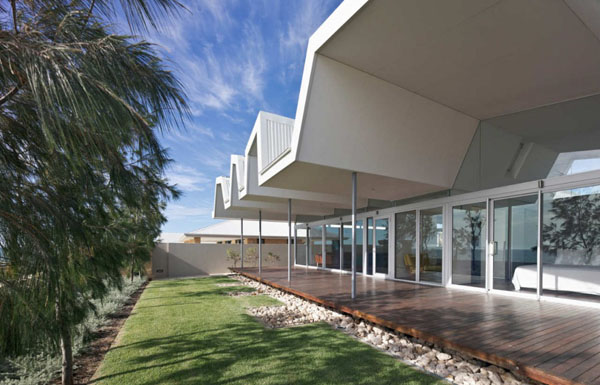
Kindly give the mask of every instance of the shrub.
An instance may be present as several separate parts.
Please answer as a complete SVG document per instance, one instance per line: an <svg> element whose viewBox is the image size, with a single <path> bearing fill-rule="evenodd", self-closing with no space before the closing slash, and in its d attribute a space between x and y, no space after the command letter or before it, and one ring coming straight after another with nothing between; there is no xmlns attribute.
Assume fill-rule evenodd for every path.
<svg viewBox="0 0 600 385"><path fill-rule="evenodd" d="M61 358L60 354L42 346L39 351L16 357L0 358L0 385L35 385L48 383L53 378L61 372ZM142 284L145 279L137 277L132 282L128 279L124 279L122 290L113 289L101 300L94 301L96 310L88 315L84 321L76 329L76 335L74 339L73 350L74 354L80 353L86 346L90 339L92 333L97 330L106 322L108 315L115 313Z"/></svg>

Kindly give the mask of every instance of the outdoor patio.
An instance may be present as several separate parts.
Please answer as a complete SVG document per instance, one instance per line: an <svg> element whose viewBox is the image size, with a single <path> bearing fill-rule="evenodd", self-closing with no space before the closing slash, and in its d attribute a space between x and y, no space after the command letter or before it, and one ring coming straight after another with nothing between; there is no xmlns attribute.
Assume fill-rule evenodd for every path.
<svg viewBox="0 0 600 385"><path fill-rule="evenodd" d="M357 276L357 298L353 301L350 296L351 284L351 275L312 269L294 268L291 283L287 279L287 268L264 268L260 278L256 268L234 269L243 275L305 298L415 337L468 354L477 358L518 372L540 382L555 384L600 384L600 309L569 304L544 302L534 300L487 294L470 291L421 285Z"/></svg>

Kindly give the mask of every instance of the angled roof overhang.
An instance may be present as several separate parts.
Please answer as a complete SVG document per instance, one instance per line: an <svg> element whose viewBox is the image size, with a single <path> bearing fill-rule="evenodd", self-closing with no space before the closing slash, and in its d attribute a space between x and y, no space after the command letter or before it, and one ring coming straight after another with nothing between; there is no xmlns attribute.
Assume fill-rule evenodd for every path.
<svg viewBox="0 0 600 385"><path fill-rule="evenodd" d="M240 188L239 200L257 200L266 205L278 197L288 197L292 194L319 194L340 198L349 203L352 171L358 173L358 196L363 203L369 199L398 200L452 188L480 120L600 93L600 8L592 2L548 0L515 1L505 0L467 0L459 2L420 1L348 0L343 3L310 38L295 120L288 120L289 147L273 156L264 156L257 146L264 146L255 129L247 148L242 172L236 168L235 174ZM256 185L248 181L249 170L256 168Z"/></svg>

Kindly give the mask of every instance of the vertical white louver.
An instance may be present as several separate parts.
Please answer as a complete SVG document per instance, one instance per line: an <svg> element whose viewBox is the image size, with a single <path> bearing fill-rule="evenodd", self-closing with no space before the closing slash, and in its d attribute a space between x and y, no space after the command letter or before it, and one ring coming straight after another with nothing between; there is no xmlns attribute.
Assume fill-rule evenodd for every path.
<svg viewBox="0 0 600 385"><path fill-rule="evenodd" d="M262 151L262 160L261 165L263 170L269 166L283 154L290 149L292 137L293 125L267 118L264 125L262 134L264 137L262 141L263 145Z"/></svg>
<svg viewBox="0 0 600 385"><path fill-rule="evenodd" d="M230 179L228 178L224 178L223 182L221 186L222 186L223 193L224 195L223 199L225 204L229 203L231 190L230 183Z"/></svg>

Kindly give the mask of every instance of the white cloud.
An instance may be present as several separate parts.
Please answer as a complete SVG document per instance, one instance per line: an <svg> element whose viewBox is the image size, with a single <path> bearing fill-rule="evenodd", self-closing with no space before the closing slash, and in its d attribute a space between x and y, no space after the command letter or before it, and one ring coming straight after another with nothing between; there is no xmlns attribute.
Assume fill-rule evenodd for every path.
<svg viewBox="0 0 600 385"><path fill-rule="evenodd" d="M151 33L150 40L159 44L174 65L187 94L192 115L199 116L209 109L225 112L244 112L250 107L253 111L263 106L267 67L265 39L257 25L259 20L232 20L230 7L237 2L217 0L190 1L186 5L190 12L183 12L178 22L165 33Z"/></svg>
<svg viewBox="0 0 600 385"><path fill-rule="evenodd" d="M179 189L190 192L197 191L204 191L208 185L212 185L212 180L204 175L203 173L191 167L180 164L174 164L167 173L167 177L170 183L176 184Z"/></svg>
<svg viewBox="0 0 600 385"><path fill-rule="evenodd" d="M225 175L229 173L229 169L231 156L231 151L226 150L220 150L215 148L207 149L197 155L197 159L200 164L205 167L215 170L220 173Z"/></svg>
<svg viewBox="0 0 600 385"><path fill-rule="evenodd" d="M192 217L204 217L212 214L212 209L205 207L192 207L178 204L170 203L165 211L165 215L169 221L174 220L180 219L184 219L188 220Z"/></svg>
<svg viewBox="0 0 600 385"><path fill-rule="evenodd" d="M291 14L295 15L287 25L286 31L280 34L280 52L283 58L284 62L290 63L280 77L284 82L288 80L290 74L294 74L298 75L297 63L302 63L308 43L310 37L328 16L331 5L331 1L317 0L306 0L296 3L291 3L297 5L290 9Z"/></svg>

